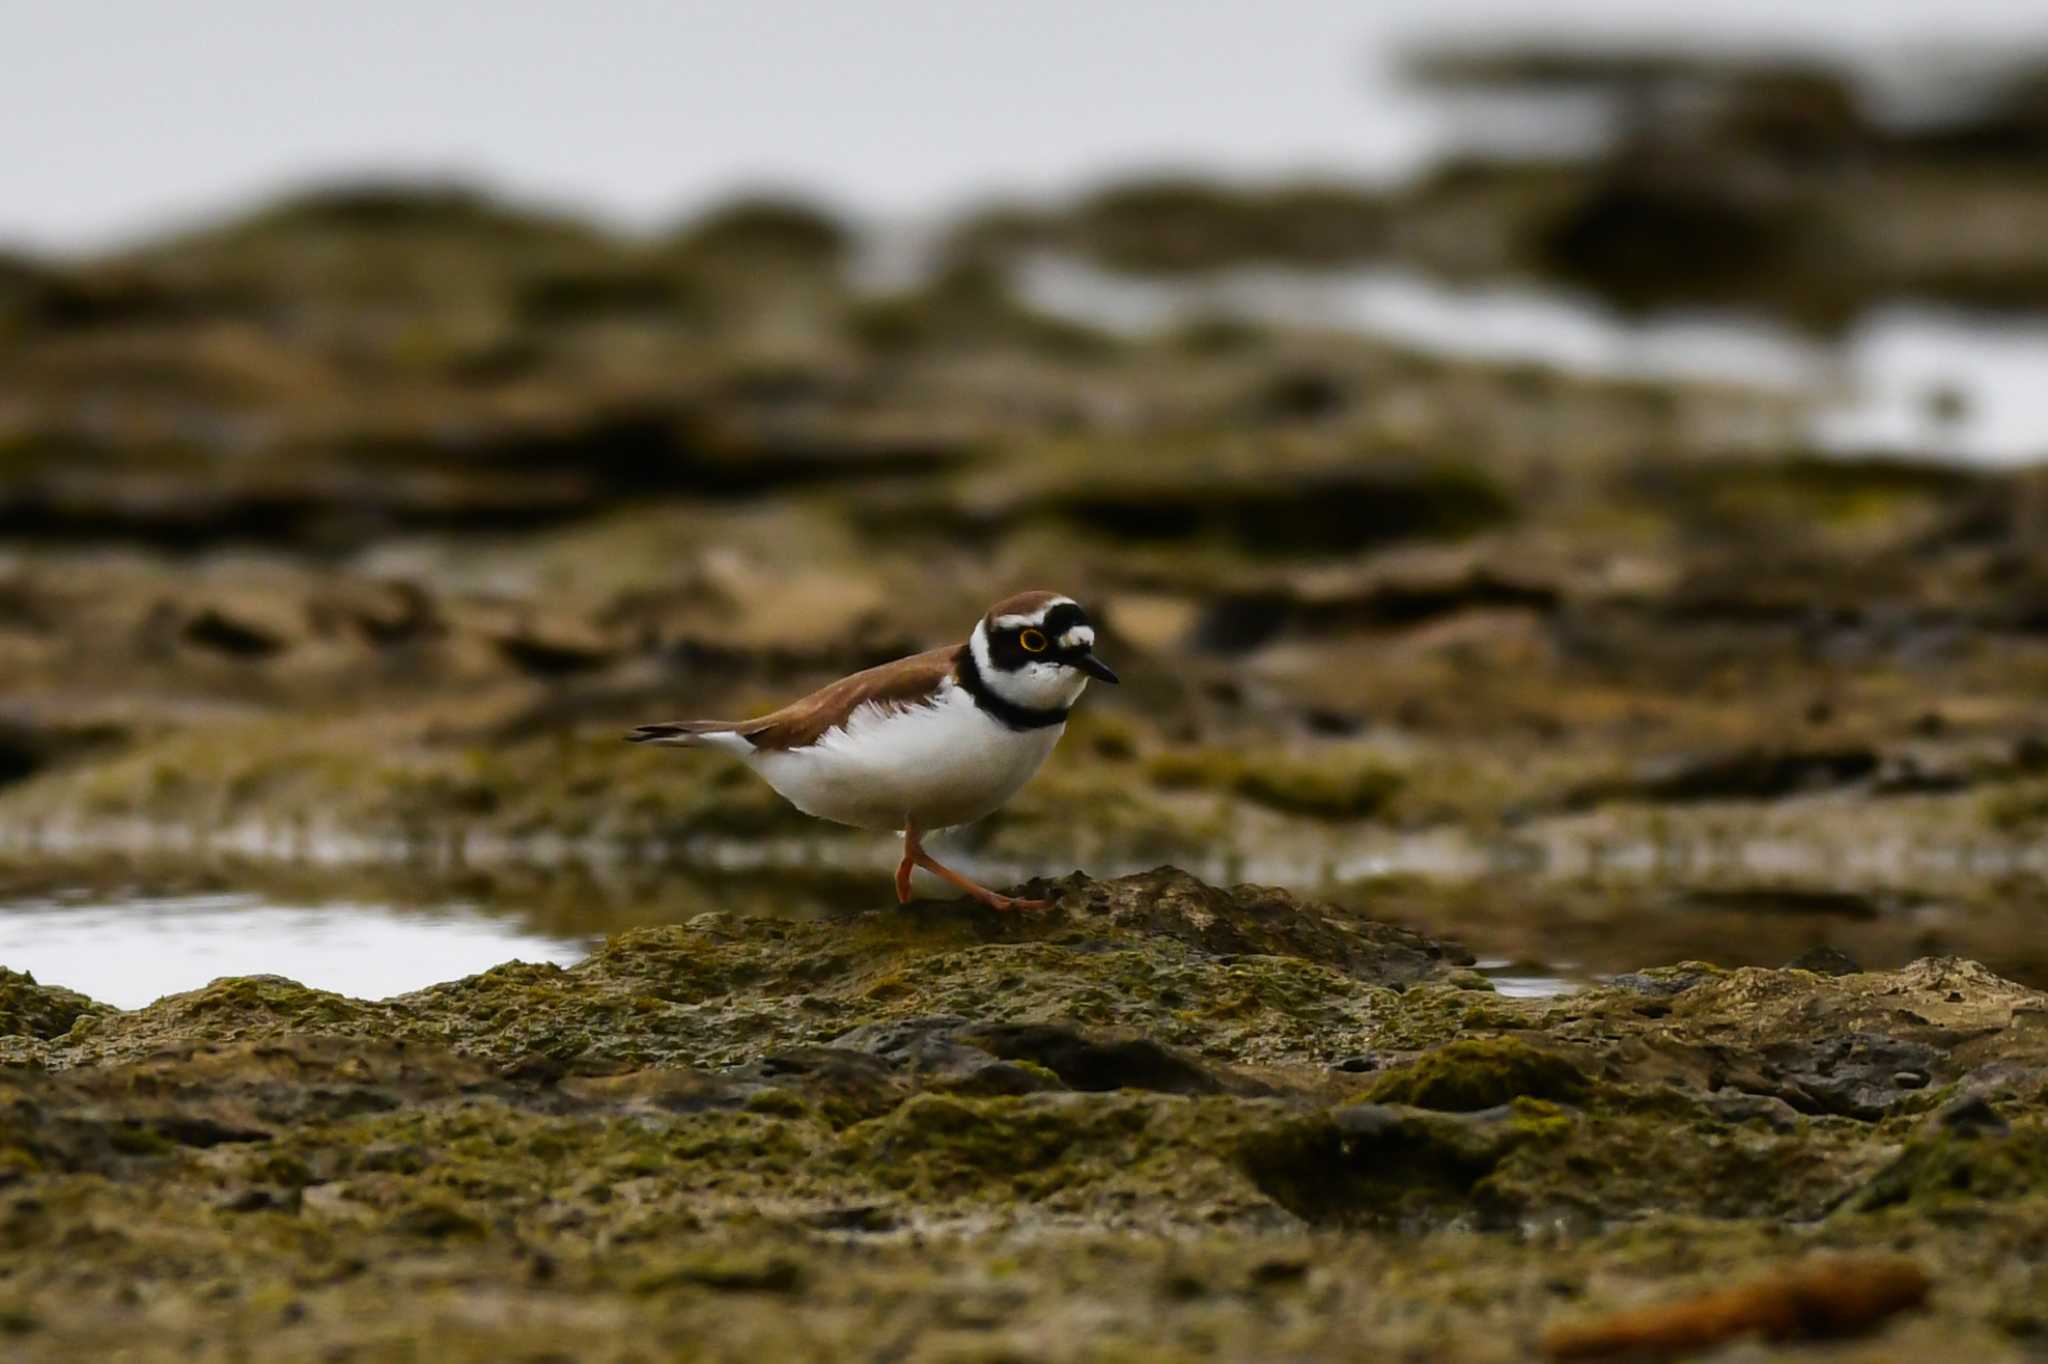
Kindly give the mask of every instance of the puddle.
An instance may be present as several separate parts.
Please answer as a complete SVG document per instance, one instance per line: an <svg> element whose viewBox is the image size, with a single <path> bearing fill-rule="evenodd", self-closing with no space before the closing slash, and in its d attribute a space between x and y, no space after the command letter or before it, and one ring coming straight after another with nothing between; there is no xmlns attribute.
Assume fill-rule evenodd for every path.
<svg viewBox="0 0 2048 1364"><path fill-rule="evenodd" d="M1807 398L1813 411L1806 436L1824 448L1847 452L1918 454L1992 465L2011 465L2048 457L2048 323L1911 304L1876 309L1832 344L1769 321L1740 313L1691 313L1636 320L1570 291L1500 285L1454 286L1408 270L1377 268L1315 272L1265 269L1231 270L1192 280L1165 280L1105 270L1063 256L1039 255L1019 264L1015 281L1020 294L1040 310L1116 332L1141 336L1199 317L1227 316L1276 325L1357 332L1445 356L1540 363L1583 374L1734 382Z"/></svg>
<svg viewBox="0 0 2048 1364"><path fill-rule="evenodd" d="M1592 982L1576 978L1568 965L1562 963L1547 967L1527 962L1502 959L1480 959L1473 969L1490 980L1499 996L1510 998L1554 998L1576 993ZM1550 974L1554 971L1565 974Z"/></svg>
<svg viewBox="0 0 2048 1364"><path fill-rule="evenodd" d="M133 1008L224 976L270 974L359 998L381 998L464 977L513 959L570 964L588 954L589 941L537 935L468 907L402 911L364 904L291 905L275 903L253 894L224 893L107 899L67 896L0 901L0 963L119 1007Z"/></svg>

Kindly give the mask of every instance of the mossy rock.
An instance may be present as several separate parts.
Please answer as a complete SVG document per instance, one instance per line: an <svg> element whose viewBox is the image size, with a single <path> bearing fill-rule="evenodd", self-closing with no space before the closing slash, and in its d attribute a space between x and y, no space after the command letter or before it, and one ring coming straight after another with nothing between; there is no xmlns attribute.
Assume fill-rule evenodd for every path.
<svg viewBox="0 0 2048 1364"><path fill-rule="evenodd" d="M1455 1041L1379 1078L1367 1093L1372 1101L1449 1112L1471 1112L1495 1108L1523 1098L1566 1103L1582 1102L1591 1088L1591 1081L1569 1057L1512 1038Z"/></svg>
<svg viewBox="0 0 2048 1364"><path fill-rule="evenodd" d="M1337 970L1359 925L1278 893L1219 889L1165 873L1067 889L1065 908L1032 921L930 905L814 925L715 917L623 937L590 968L507 966L399 1001L349 1001L268 978L231 979L44 1043L69 1069L0 1069L0 1276L36 1325L11 1343L28 1363L129 1354L169 1358L190 1342L139 1343L125 1288L140 1279L229 1358L252 1353L401 1355L430 1339L438 1358L591 1357L596 1321L736 1364L922 1327L1044 1342L1047 1322L1120 1320L1119 1355L1251 1359L1285 1349L1309 1361L1403 1352L1487 1364L1522 1350L1501 1328L1643 1295L1644 1286L1766 1265L1818 1239L1831 1249L1910 1249L1946 1287L1878 1350L1912 1358L1966 1335L1974 1358L2032 1323L2040 1254L2048 1033L2040 996L1957 961L1835 979L1793 970L1708 974L1670 995L1613 987L1558 1001L1496 1001L1525 1025L1516 1038L1424 1040L1461 989L1426 983L1398 993ZM1946 1027L1965 1040L1928 1068L1934 1117L1801 1115L1775 1096L1769 1051L1809 1067L1846 1028L1906 1040ZM973 1095L934 1089L913 1057L923 1042L977 1042L1054 1059L1068 1082L1119 1087ZM1182 1066L1065 1023L1002 1020L1139 1002L1154 1040L1181 1023L1201 1050ZM788 1038L942 1000L955 1010L796 1048ZM1330 1069L1319 1047L1385 1055L1393 1035L1422 1053L1378 1075ZM551 1035L588 1044L592 1070L532 1060ZM743 1064L696 1068L686 1058L742 1037ZM1055 1344L1059 1358L1102 1351L1092 1334ZM403 1306L431 1278L428 1316Z"/></svg>
<svg viewBox="0 0 2048 1364"><path fill-rule="evenodd" d="M80 1019L107 1015L117 1011L72 990L38 984L32 975L0 967L0 1035L13 1034L47 1040L66 1034Z"/></svg>
<svg viewBox="0 0 2048 1364"><path fill-rule="evenodd" d="M1860 1212L1902 1206L1925 1212L1980 1205L1987 1201L2021 1197L2048 1188L2048 1128L2036 1119L2007 1128L1987 1111L1988 1124L1980 1127L1952 1127L1936 1124L1915 1137L1898 1157L1854 1197L1849 1206Z"/></svg>

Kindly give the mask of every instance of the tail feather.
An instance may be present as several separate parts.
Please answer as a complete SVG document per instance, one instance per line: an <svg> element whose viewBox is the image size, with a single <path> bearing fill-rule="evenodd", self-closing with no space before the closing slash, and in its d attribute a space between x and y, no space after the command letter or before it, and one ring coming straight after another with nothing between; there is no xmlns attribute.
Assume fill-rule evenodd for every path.
<svg viewBox="0 0 2048 1364"><path fill-rule="evenodd" d="M640 725L624 737L628 742L687 747L723 746L720 739L736 738L738 726L732 722L712 721L686 721Z"/></svg>

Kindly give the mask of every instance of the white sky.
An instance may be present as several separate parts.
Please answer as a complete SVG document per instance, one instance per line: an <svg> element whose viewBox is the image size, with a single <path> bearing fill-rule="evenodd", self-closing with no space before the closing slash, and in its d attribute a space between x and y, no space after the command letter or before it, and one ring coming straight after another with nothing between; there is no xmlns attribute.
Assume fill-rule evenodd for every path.
<svg viewBox="0 0 2048 1364"><path fill-rule="evenodd" d="M435 3L425 0L0 0L0 241L58 250L103 246L236 206L292 183L367 171L458 174L637 224L653 224L741 184L801 186L858 213L894 217L940 212L983 190L1062 191L1119 168L1170 163L1255 175L1309 168L1386 174L1426 152L1430 127L1416 108L1387 98L1384 65L1401 34L1513 28L1815 38L1834 46L1898 46L1917 40L2048 39L2048 13L2034 0L1705 0L1683 7L1660 0L1052 0L673 0L669 3Z"/></svg>

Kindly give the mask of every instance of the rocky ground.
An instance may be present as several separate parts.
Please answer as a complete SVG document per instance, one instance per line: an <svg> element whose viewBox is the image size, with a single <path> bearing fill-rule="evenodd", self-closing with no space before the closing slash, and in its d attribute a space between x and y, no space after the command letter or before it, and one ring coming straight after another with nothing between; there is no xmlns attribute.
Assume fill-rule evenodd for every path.
<svg viewBox="0 0 2048 1364"><path fill-rule="evenodd" d="M795 206L738 207L663 242L628 242L458 192L367 188L312 197L111 262L20 265L0 306L0 669L0 842L22 857L215 841L272 854L560 855L718 866L734 857L884 866L888 852L796 817L737 767L621 746L618 733L650 718L756 712L857 667L960 638L988 601L1024 585L1056 584L1093 608L1126 686L1091 694L1050 770L954 852L997 875L1179 863L1210 876L1340 887L1433 847L1467 874L1655 856L1736 881L1701 937L1771 966L1841 929L1866 940L1873 965L1959 951L2039 982L2048 971L1976 870L2016 872L2048 799L2048 754L2035 701L2048 677L2041 477L1811 451L1797 398L1726 387L1591 379L1529 366L1442 360L1355 338L1216 325L1146 340L1110 339L1028 312L988 269L962 267L909 294L877 296L846 283L840 230ZM1756 888L1746 850L1790 844L1818 857L1808 882L1939 881L1906 915L1875 900L1749 905L1778 928L1756 936L1717 914ZM1525 935L1519 906L1479 934L1489 952L1623 970L1652 959L1580 915Z"/></svg>
<svg viewBox="0 0 2048 1364"><path fill-rule="evenodd" d="M272 978L231 979L127 1013L0 972L0 1327L7 1358L1516 1359L1731 1350L1730 1358L2014 1358L2047 1350L2048 1026L2039 829L2048 812L2048 483L2040 472L1813 449L1806 396L1446 358L1358 338L1201 317L1153 336L1109 335L1033 309L1012 281L1035 252L1172 277L1239 264L1386 262L1465 278L1566 280L1634 309L1708 300L1823 329L1901 296L2037 306L2045 187L2037 88L2015 74L1962 122L1912 130L1866 117L1841 75L1791 67L1462 55L1431 65L1448 82L1596 89L1630 112L1613 146L1570 164L1468 163L1398 191L1144 183L960 223L915 281L876 282L850 229L806 204L752 200L638 239L457 187L356 185L314 192L102 260L0 262L0 895L147 885L494 908L554 937L612 936L579 967L507 966L395 1000L352 1000ZM999 881L1055 875L1056 912L1010 919L947 903L885 908L888 843L805 821L724 760L620 744L634 722L761 710L849 670L960 638L990 599L1045 584L1085 600L1126 685L1092 691L1040 779L949 851ZM1591 983L1564 997L1509 998L1474 967L1494 967ZM1641 241L1739 244L1719 258L1630 253Z"/></svg>
<svg viewBox="0 0 2048 1364"><path fill-rule="evenodd" d="M125 1014L14 975L1 991L0 1318L12 1358L750 1359L1622 1358L1750 1340L1744 1358L1910 1359L2025 1357L2048 1323L2048 997L1956 959L1861 975L1685 965L1633 974L1566 1000L1501 999L1450 947L1333 907L1166 872L1045 884L1059 908L1029 918L934 903L800 924L715 914L622 935L573 969L516 965L378 1004L264 977L232 979Z"/></svg>

